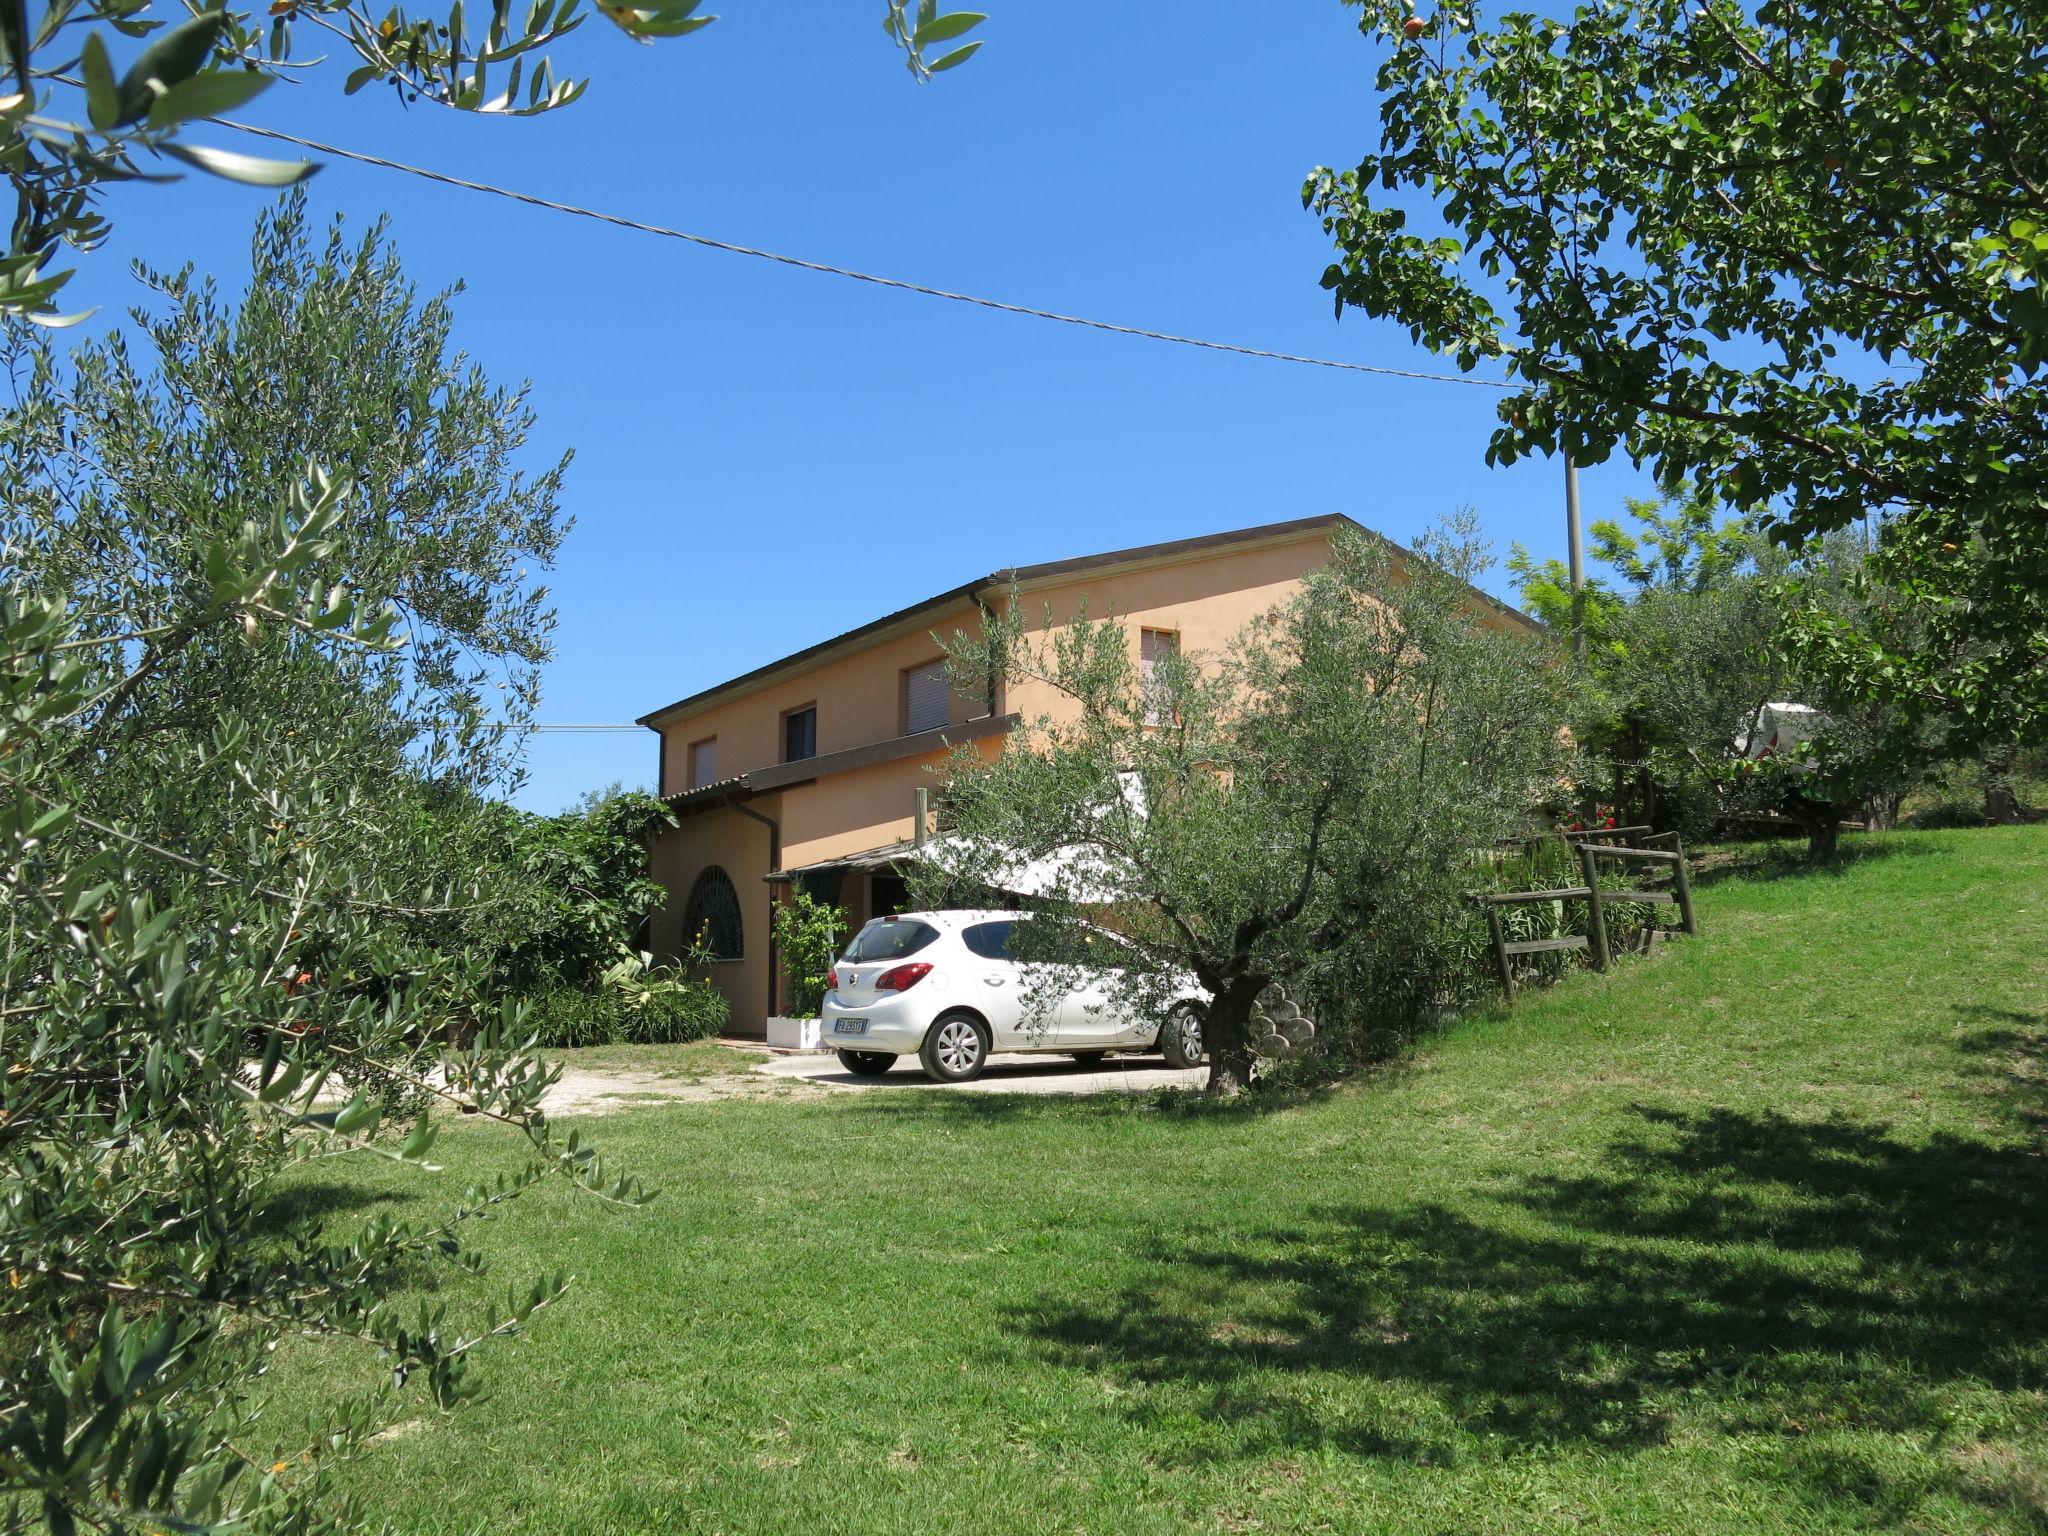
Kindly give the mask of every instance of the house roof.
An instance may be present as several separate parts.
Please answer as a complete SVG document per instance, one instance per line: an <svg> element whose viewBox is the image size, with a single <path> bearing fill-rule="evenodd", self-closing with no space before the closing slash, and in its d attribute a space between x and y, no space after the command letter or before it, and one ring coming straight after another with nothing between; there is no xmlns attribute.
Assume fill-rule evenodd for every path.
<svg viewBox="0 0 2048 1536"><path fill-rule="evenodd" d="M1341 513L1330 513L992 572L675 701L637 718L638 724L657 730L662 718L696 708L905 623L927 612L939 613L1013 584L1021 586L1048 579L1158 560L1171 559L1304 534L1342 524L1379 539L1406 559L1412 553ZM1540 630L1541 624L1475 587L1473 592L1488 605L1530 627Z"/></svg>

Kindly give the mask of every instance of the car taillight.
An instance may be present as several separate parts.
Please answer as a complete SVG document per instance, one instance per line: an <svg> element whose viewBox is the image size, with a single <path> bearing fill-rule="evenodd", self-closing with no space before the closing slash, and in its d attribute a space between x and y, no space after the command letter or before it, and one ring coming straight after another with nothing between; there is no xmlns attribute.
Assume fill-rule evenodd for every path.
<svg viewBox="0 0 2048 1536"><path fill-rule="evenodd" d="M840 985L836 968L829 968L826 979L828 990L836 991Z"/></svg>
<svg viewBox="0 0 2048 1536"><path fill-rule="evenodd" d="M883 973L875 982L875 991L907 991L934 969L930 963L914 962L895 967Z"/></svg>

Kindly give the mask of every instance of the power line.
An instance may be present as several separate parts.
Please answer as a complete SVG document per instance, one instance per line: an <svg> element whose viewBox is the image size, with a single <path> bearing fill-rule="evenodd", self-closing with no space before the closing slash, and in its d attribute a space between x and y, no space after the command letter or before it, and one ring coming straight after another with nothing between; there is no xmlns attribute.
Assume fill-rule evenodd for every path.
<svg viewBox="0 0 2048 1536"><path fill-rule="evenodd" d="M568 723L564 724L540 724L530 727L535 733L573 733L638 732L646 729L636 723Z"/></svg>
<svg viewBox="0 0 2048 1536"><path fill-rule="evenodd" d="M1275 361L1399 378L1509 390L1522 387L1503 381L1396 368L1282 352L1135 327L935 287L733 243L461 177L231 119L212 118L223 127L287 143L328 155L627 229L927 297L960 302L1002 312L1124 335Z"/></svg>

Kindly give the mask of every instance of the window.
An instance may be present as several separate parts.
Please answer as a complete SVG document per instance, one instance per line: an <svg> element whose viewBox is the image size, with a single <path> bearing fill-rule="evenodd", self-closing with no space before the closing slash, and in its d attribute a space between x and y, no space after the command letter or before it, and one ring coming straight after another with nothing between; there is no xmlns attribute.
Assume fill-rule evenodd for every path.
<svg viewBox="0 0 2048 1536"><path fill-rule="evenodd" d="M970 952L980 957L993 960L1013 959L1014 931L1021 926L1016 920L1003 920L976 924L965 929L962 934L963 942Z"/></svg>
<svg viewBox="0 0 2048 1536"><path fill-rule="evenodd" d="M692 743L689 748L688 765L689 774L688 789L698 789L717 782L717 740L714 736Z"/></svg>
<svg viewBox="0 0 2048 1536"><path fill-rule="evenodd" d="M940 659L905 671L903 675L904 717L904 734L909 735L944 727L949 721L950 696L944 660Z"/></svg>
<svg viewBox="0 0 2048 1536"><path fill-rule="evenodd" d="M937 929L913 919L873 919L856 934L842 959L854 963L900 960L920 951L938 937Z"/></svg>
<svg viewBox="0 0 2048 1536"><path fill-rule="evenodd" d="M1141 665L1142 683L1145 699L1145 724L1162 724L1170 715L1164 671L1166 662L1178 651L1178 637L1177 632L1145 628L1141 633Z"/></svg>
<svg viewBox="0 0 2048 1536"><path fill-rule="evenodd" d="M817 713L815 704L785 713L783 717L783 762L797 762L817 756L816 730Z"/></svg>
<svg viewBox="0 0 2048 1536"><path fill-rule="evenodd" d="M743 959L743 923L739 901L731 879L721 867L712 864L702 871L692 886L685 910L683 939L686 946L700 946L713 960L732 961Z"/></svg>

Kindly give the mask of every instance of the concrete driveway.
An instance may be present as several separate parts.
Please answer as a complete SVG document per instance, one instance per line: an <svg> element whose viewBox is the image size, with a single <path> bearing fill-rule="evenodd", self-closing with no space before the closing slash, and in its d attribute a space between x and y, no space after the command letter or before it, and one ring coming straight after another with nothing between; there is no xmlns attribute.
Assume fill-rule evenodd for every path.
<svg viewBox="0 0 2048 1536"><path fill-rule="evenodd" d="M1099 1062L1081 1063L1060 1055L1001 1053L992 1055L982 1075L969 1083L947 1084L927 1078L914 1056L906 1057L881 1078L863 1078L847 1072L832 1054L784 1055L754 1068L755 1073L786 1080L800 1080L824 1087L866 1092L933 1091L1075 1095L1145 1091L1162 1087L1199 1088L1207 1079L1207 1067L1178 1070L1166 1066L1158 1056L1111 1056Z"/></svg>

